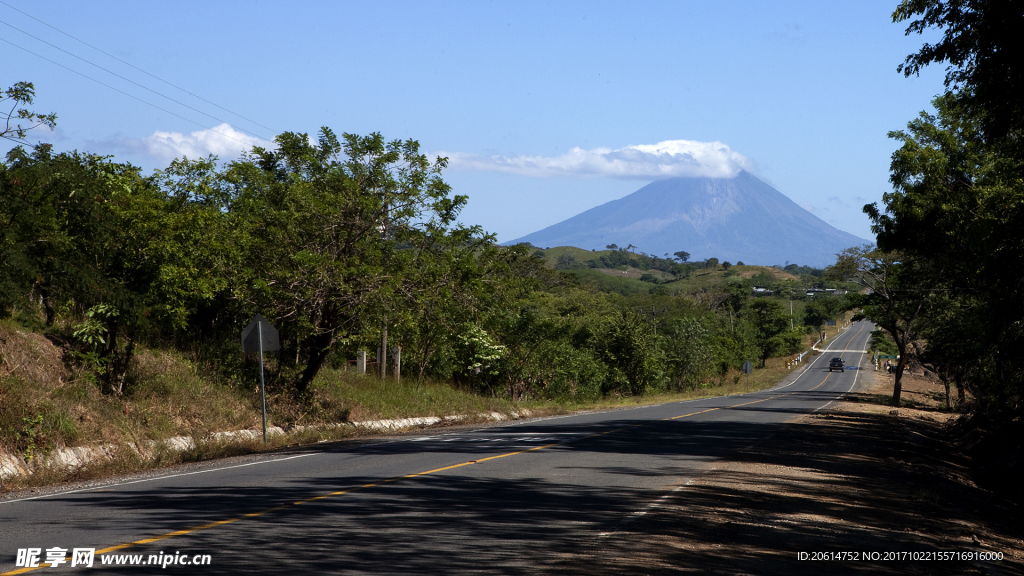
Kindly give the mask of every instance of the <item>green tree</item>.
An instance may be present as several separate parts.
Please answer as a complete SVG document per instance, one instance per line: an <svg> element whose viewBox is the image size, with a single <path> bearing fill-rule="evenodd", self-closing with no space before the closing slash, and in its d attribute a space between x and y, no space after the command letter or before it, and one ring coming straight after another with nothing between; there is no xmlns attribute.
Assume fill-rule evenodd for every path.
<svg viewBox="0 0 1024 576"><path fill-rule="evenodd" d="M931 28L943 30L942 40L934 44L925 44L917 53L909 55L897 69L907 76L919 74L921 68L934 63L947 63L945 82L948 89L958 90L957 97L980 118L983 131L990 139L1000 139L1024 129L1024 112L1019 95L1024 92L1024 73L1020 65L1024 49L1024 37L1020 32L1024 27L1024 12L1014 0L903 0L893 14L893 22L910 21L905 34L920 34Z"/></svg>
<svg viewBox="0 0 1024 576"><path fill-rule="evenodd" d="M887 332L895 343L900 356L896 366L892 402L898 406L901 398L901 379L908 362L908 351L911 344L920 335L920 322L930 290L912 259L898 253L882 251L869 246L846 249L837 256L837 262L826 272L829 278L858 282L867 289L868 294L862 298L860 303L863 316Z"/></svg>
<svg viewBox="0 0 1024 576"><path fill-rule="evenodd" d="M38 113L19 107L32 104L35 97L34 85L29 82L18 82L4 90L0 96L0 110L7 106L11 108L4 113L3 125L0 129L0 137L21 142L29 131L42 126L54 129L57 117L55 113L45 114Z"/></svg>
<svg viewBox="0 0 1024 576"><path fill-rule="evenodd" d="M386 142L378 133L363 137L345 133L343 142L325 127L314 144L305 134L285 133L276 137L276 150L255 148L251 156L230 165L224 177L239 192L229 211L232 229L245 257L245 267L233 276L231 289L251 312L261 311L280 322L292 348L287 357L300 359L296 388L300 393L308 388L337 342L358 330L374 330L397 308L416 253L409 246L422 246L423 235L436 237L450 231L466 197L452 195L440 175L446 159L427 160L414 140Z"/></svg>
<svg viewBox="0 0 1024 576"><path fill-rule="evenodd" d="M923 327L928 340L927 349L941 377L956 380L959 391L968 386L988 416L1017 417L1024 408L1024 355L1020 352L1024 343L1024 287L1018 270L1024 258L1019 232L1024 224L1024 187L1021 176L1024 171L1024 111L1019 97L1024 81L1019 64L1024 44L1020 31L1024 16L1018 3L1007 0L909 0L902 2L893 15L894 22L911 20L906 34L937 28L943 32L942 40L910 55L900 68L908 76L933 63L947 62L946 86L951 91L935 100L936 116L923 114L903 132L893 134L904 143L893 157L892 176L895 191L885 196L885 213L873 206L865 207L876 223L880 247L902 251L939 272L930 279L937 289Z"/></svg>
<svg viewBox="0 0 1024 576"><path fill-rule="evenodd" d="M936 360L938 372L959 379L958 387L968 386L985 409L1019 411L1024 389L1024 375L1020 371L1024 333L1019 327L1024 319L1024 281L1017 272L1024 258L1019 232L1024 226L1024 185L1019 177L1021 160L1005 147L987 142L978 117L951 93L935 99L936 115L923 113L905 130L890 134L903 145L893 155L890 179L895 190L884 195L885 211L874 205L865 206L882 250L897 250L932 273L927 281L933 292L925 325L930 353Z"/></svg>
<svg viewBox="0 0 1024 576"><path fill-rule="evenodd" d="M465 328L474 324L484 310L491 293L486 263L492 259L487 253L502 249L491 244L492 237L477 237L471 229L460 229L448 234L424 235L418 248L414 250L414 259L399 293L401 297L397 309L392 309L390 318L395 327L396 342L404 347L409 359L417 364L417 382L421 382L432 360L438 352L456 345Z"/></svg>
<svg viewBox="0 0 1024 576"><path fill-rule="evenodd" d="M657 338L650 323L635 312L627 309L610 319L602 331L600 349L602 361L611 369L611 389L624 389L628 394L640 395L661 385L664 374L662 366L662 353L657 347Z"/></svg>
<svg viewBox="0 0 1024 576"><path fill-rule="evenodd" d="M844 312L849 309L851 304L849 300L841 296L829 295L823 295L827 293L820 293L815 298L804 307L804 318L803 322L807 326L818 328L825 324L827 320L836 320Z"/></svg>
<svg viewBox="0 0 1024 576"><path fill-rule="evenodd" d="M188 334L191 340L204 335L208 339L233 338L236 330L235 322L250 320L239 311L229 291L230 279L246 266L230 224L230 214L234 193L225 183L214 157L199 160L179 159L173 161L167 169L155 173L149 180L161 193L160 202L151 204L150 218L138 220L143 231L139 235L144 250L157 268L156 277L152 287L154 307L173 333Z"/></svg>
<svg viewBox="0 0 1024 576"><path fill-rule="evenodd" d="M710 332L705 324L696 318L684 318L674 322L665 343L665 353L670 376L677 390L696 389L710 377L715 369L713 345Z"/></svg>
<svg viewBox="0 0 1024 576"><path fill-rule="evenodd" d="M72 320L84 318L73 333L92 364L112 390L121 394L136 342L151 326L151 290L156 274L153 255L145 249L146 227L143 223L153 218L154 207L163 201L158 192L142 178L135 167L90 154L70 153L52 155L49 146L39 145L29 154L21 146L12 150L0 169L0 219L3 237L0 241L0 266L3 270L3 303L8 310L13 305L25 308L29 298L40 303L47 325L53 325L60 309L66 309Z"/></svg>
<svg viewBox="0 0 1024 576"><path fill-rule="evenodd" d="M674 256L678 259L680 263L685 263L689 260L690 256L689 252L682 251L674 252Z"/></svg>
<svg viewBox="0 0 1024 576"><path fill-rule="evenodd" d="M754 344L758 352L758 356L764 367L768 358L782 354L787 351L787 342L784 336L789 328L789 317L780 302L767 298L758 298L749 305L748 318L753 328Z"/></svg>
<svg viewBox="0 0 1024 576"><path fill-rule="evenodd" d="M570 269L578 267L579 265L574 255L570 253L563 253L558 258L554 269L563 270Z"/></svg>

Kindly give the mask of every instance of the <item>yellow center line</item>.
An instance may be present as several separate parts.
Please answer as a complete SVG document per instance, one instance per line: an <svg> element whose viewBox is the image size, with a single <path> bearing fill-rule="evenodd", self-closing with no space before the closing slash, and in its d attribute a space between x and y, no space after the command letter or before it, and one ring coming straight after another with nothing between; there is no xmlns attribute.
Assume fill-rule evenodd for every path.
<svg viewBox="0 0 1024 576"><path fill-rule="evenodd" d="M816 386L807 391L812 391L823 385L828 378L833 372L829 371L825 378ZM862 325L858 330L858 331L854 336L854 338L861 333L865 325ZM839 356L841 359L846 352L841 352ZM794 394L800 392L799 390L794 392L790 392L789 394Z"/></svg>
<svg viewBox="0 0 1024 576"><path fill-rule="evenodd" d="M358 490L372 488L386 483L433 474L466 466L507 457L541 450L562 444L558 442L523 450L497 455L421 472L387 479L374 483L365 484L351 489L337 491L243 515L238 517L212 522L185 529L175 531L162 535L113 546L96 551L95 555L102 555L138 545L143 545L232 523L248 518L252 518L291 507L350 493ZM780 396L774 396L764 399L722 407L717 407L663 419L663 421L671 421L717 410L734 408L767 401ZM3 573L0 576L12 576L51 566L47 563L41 563L36 567L26 567ZM588 439L632 428L652 424L653 421L593 434L579 439ZM823 385L831 374L831 371L821 383L810 390L813 390ZM788 394L795 394L803 391L795 391ZM863 329L863 325L858 333Z"/></svg>

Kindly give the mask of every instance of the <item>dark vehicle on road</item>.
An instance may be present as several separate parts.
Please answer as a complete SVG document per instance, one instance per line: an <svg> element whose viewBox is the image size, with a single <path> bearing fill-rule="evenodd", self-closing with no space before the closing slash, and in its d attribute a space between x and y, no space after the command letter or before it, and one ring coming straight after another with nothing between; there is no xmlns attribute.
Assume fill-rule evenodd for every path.
<svg viewBox="0 0 1024 576"><path fill-rule="evenodd" d="M829 371L838 370L844 373L844 363L841 357L836 357L831 359L829 363Z"/></svg>

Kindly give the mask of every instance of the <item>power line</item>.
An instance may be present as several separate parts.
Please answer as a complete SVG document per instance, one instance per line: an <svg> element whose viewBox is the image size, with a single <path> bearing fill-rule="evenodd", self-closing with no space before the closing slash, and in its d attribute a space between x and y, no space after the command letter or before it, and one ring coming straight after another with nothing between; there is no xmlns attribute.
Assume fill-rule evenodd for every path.
<svg viewBox="0 0 1024 576"><path fill-rule="evenodd" d="M39 41L104 71L175 103L190 109L222 123L229 124L229 122L204 112L200 110L154 90L101 66L83 58L75 54L16 27L0 19L0 24L3 24ZM243 128L238 128L242 131L258 138L262 137Z"/></svg>
<svg viewBox="0 0 1024 576"><path fill-rule="evenodd" d="M251 144L227 134L166 109L112 86L43 56L12 42L4 38L0 37L0 41L7 43L46 61L79 75L94 82L152 107L183 120L240 143L246 146L251 146Z"/></svg>
<svg viewBox="0 0 1024 576"><path fill-rule="evenodd" d="M276 135L279 131L261 124L238 113L217 104L157 76L99 48L64 31L21 10L2 0L0 0L1 3L18 12L60 33L97 51L147 75L209 104L272 132Z"/></svg>

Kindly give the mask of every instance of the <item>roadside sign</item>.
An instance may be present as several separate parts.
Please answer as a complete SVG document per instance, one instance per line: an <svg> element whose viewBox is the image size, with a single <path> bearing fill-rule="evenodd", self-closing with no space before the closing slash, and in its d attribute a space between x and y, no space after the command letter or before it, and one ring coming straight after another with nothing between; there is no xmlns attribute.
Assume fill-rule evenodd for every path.
<svg viewBox="0 0 1024 576"><path fill-rule="evenodd" d="M263 352L276 351L280 350L279 333L261 314L257 314L254 318L246 327L242 332L241 336L243 352Z"/></svg>
<svg viewBox="0 0 1024 576"><path fill-rule="evenodd" d="M753 371L753 366L751 362L747 361L742 365L743 374L751 374Z"/></svg>
<svg viewBox="0 0 1024 576"><path fill-rule="evenodd" d="M267 423L263 352L280 350L279 333L262 315L258 313L242 332L241 337L243 352L259 352L259 358L261 386L260 388L263 414L263 434L264 444L267 440L266 424Z"/></svg>

